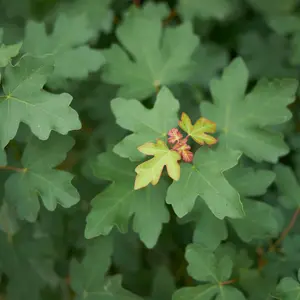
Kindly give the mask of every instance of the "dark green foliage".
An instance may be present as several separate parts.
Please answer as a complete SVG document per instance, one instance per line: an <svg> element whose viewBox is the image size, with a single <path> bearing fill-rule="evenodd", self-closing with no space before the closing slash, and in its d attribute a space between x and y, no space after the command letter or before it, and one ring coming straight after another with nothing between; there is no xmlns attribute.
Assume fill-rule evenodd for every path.
<svg viewBox="0 0 300 300"><path fill-rule="evenodd" d="M300 140L299 98L300 60L300 0L6 0L0 0L0 292L1 300L265 300L300 300ZM195 139L188 144L193 155L192 163L180 162L180 179L174 181L163 170L158 184L135 190L136 167L153 155L148 144L143 153L137 149L141 144L160 142L171 147L167 142L169 129L176 128L182 112L188 114L193 124L201 117L216 130L199 132L199 137L209 131L219 142L210 146L196 144ZM147 180L155 173L151 163L143 174ZM159 168L161 148L155 148L155 162ZM171 166L167 156L171 151L164 146L165 160Z"/></svg>

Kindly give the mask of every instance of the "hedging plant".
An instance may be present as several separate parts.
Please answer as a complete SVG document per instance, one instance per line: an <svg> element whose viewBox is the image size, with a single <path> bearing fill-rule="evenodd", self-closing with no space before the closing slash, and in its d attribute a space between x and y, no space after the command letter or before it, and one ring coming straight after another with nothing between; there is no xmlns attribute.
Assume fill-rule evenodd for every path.
<svg viewBox="0 0 300 300"><path fill-rule="evenodd" d="M1 79L0 102L0 174L1 178L0 239L0 299L11 300L109 300L245 300L300 300L300 138L298 78L300 74L300 2L296 0L173 0L168 1L82 0L0 0L0 69Z"/></svg>

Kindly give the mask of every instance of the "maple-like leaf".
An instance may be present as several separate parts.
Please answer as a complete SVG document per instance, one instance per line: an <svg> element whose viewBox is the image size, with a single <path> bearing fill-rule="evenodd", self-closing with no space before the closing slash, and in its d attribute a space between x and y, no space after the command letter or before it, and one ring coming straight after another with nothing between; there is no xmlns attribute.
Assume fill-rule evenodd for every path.
<svg viewBox="0 0 300 300"><path fill-rule="evenodd" d="M246 155L258 162L262 161L277 162L278 158L288 152L289 150L283 139L282 135L270 127L281 124L291 119L292 115L287 106L294 101L298 83L296 79L280 79L269 81L266 79L261 79L256 85L251 92L245 95L248 82L248 71L246 66L241 58L236 58L229 66L225 68L221 78L212 80L210 86L213 99L213 103L204 102L200 104L202 114L217 124L217 130L220 134L219 139L220 143L241 151Z"/></svg>
<svg viewBox="0 0 300 300"><path fill-rule="evenodd" d="M182 113L181 118L181 119L178 124L179 124L180 128L185 131L188 135L189 136L191 136L194 141L201 145L208 144L208 145L212 145L216 143L217 142L216 138L212 137L206 133L215 133L216 131L216 123L212 122L207 119L202 117L196 121L194 125L193 126L189 117L186 113Z"/></svg>
<svg viewBox="0 0 300 300"><path fill-rule="evenodd" d="M164 139L170 129L176 127L178 122L178 118L179 102L172 94L168 88L164 87L158 93L153 109L146 109L138 100L128 100L120 98L113 99L111 102L112 111L116 117L116 122L123 128L133 132L133 133L127 136L114 147L114 152L122 157L129 158L132 160L141 160L145 155L138 151L137 148L141 145L147 142L155 142L157 138Z"/></svg>
<svg viewBox="0 0 300 300"><path fill-rule="evenodd" d="M88 76L89 72L96 72L104 63L104 58L100 51L93 49L87 44L95 35L95 31L89 27L88 20L84 14L73 16L67 16L64 14L60 14L55 23L53 30L50 35L47 35L45 23L38 23L34 21L28 21L25 30L25 36L22 51L38 57L42 57L51 56L54 61L54 71L51 77L57 79L63 78L82 79Z"/></svg>
<svg viewBox="0 0 300 300"><path fill-rule="evenodd" d="M193 1L179 0L179 4L178 11L183 15L184 19L192 19L198 17L205 20L210 19L223 20L227 18L236 11L237 5L234 1L230 0L211 0Z"/></svg>
<svg viewBox="0 0 300 300"><path fill-rule="evenodd" d="M58 94L52 94L42 89L46 82L47 78L52 72L52 68L47 61L26 56L15 66L8 66L5 70L3 87L4 95L0 96L0 142L2 148L6 146L10 140L14 138L21 122L26 123L30 128L33 134L37 136L39 139L46 140L49 136L52 130L56 131L62 134L66 134L71 130L81 129L81 124L76 111L69 106L72 100L72 96L66 93Z"/></svg>
<svg viewBox="0 0 300 300"><path fill-rule="evenodd" d="M87 300L100 299L141 300L141 298L122 287L122 279L121 275L109 276L106 275L111 264L111 257L113 253L113 245L111 237L100 237L89 243L86 249L85 255L81 263L75 260L75 259L71 261L70 276L72 289L76 294L76 300L85 299Z"/></svg>
<svg viewBox="0 0 300 300"><path fill-rule="evenodd" d="M297 273L297 281L295 278L289 277L282 278L279 283L276 290L276 294L274 295L274 299L293 300L298 299L300 296L300 282L299 284L300 278L300 268Z"/></svg>
<svg viewBox="0 0 300 300"><path fill-rule="evenodd" d="M196 286L190 287L182 287L173 294L173 300L192 299L203 299L207 300L218 299L243 300L246 299L241 291L234 287L229 285L222 285L222 282L227 281L230 277L233 270L233 261L229 255L219 255L214 253L209 249L197 244L190 244L186 247L185 257L188 263L187 272L197 281L201 281L202 283Z"/></svg>
<svg viewBox="0 0 300 300"><path fill-rule="evenodd" d="M107 64L104 70L103 78L106 82L120 85L119 95L125 97L133 97L137 99L142 100L155 93L158 88L164 85L168 86L174 84L185 81L190 76L194 64L191 58L198 44L198 38L193 32L192 24L188 22L175 27L162 28L161 23L161 19L151 14L144 15L143 10L148 9L148 5L144 8L141 8L141 12L136 12L127 15L116 31L116 35L123 47L114 44L110 49L103 51ZM128 51L133 59L128 56L127 52ZM124 47L127 51L122 48Z"/></svg>
<svg viewBox="0 0 300 300"><path fill-rule="evenodd" d="M228 237L227 223L229 223L241 240L247 243L253 240L268 240L277 236L281 227L278 221L276 212L274 207L262 201L253 200L249 197L257 197L265 194L268 188L275 179L275 173L268 170L256 170L238 165L226 172L225 176L232 186L239 192L245 213L244 217L240 219L227 219L221 220L215 217L212 212L208 210L203 202L198 201L192 211L183 221L196 221L196 226L193 237L194 242L200 244L204 245L210 249L215 250L220 244L224 240Z"/></svg>
<svg viewBox="0 0 300 300"><path fill-rule="evenodd" d="M4 67L9 64L9 63L13 57L17 56L19 52L22 45L22 43L18 43L9 45L6 45L2 43L3 30L0 27L0 68Z"/></svg>
<svg viewBox="0 0 300 300"><path fill-rule="evenodd" d="M173 128L169 130L168 135L169 136L168 141L171 145L172 144L179 142L183 137L183 136L177 128Z"/></svg>
<svg viewBox="0 0 300 300"><path fill-rule="evenodd" d="M113 12L110 7L112 0L78 0L70 2L61 2L57 9L59 13L63 12L68 16L75 17L79 15L84 13L86 14L89 26L95 31L99 31L100 30L105 32L109 32L113 24Z"/></svg>
<svg viewBox="0 0 300 300"><path fill-rule="evenodd" d="M23 226L21 231L20 231L9 240L8 237L5 233L0 232L0 248L1 246L0 257L1 271L10 278L9 282L6 286L6 295L8 299L26 299L39 300L41 296L41 291L45 288L58 288L59 284L59 278L54 269L55 263L55 253L53 242L48 235L36 235L32 227Z"/></svg>
<svg viewBox="0 0 300 300"><path fill-rule="evenodd" d="M180 179L172 183L168 190L166 202L172 205L177 216L182 217L191 211L198 196L201 196L210 209L217 218L222 219L226 216L233 218L240 218L244 216L244 210L238 193L225 178L223 172L231 168L237 164L241 154L239 151L235 151L228 148L218 147L214 150L203 148L198 149L193 160L193 164L181 164Z"/></svg>
<svg viewBox="0 0 300 300"><path fill-rule="evenodd" d="M127 231L129 221L133 217L132 227L134 232L138 233L140 238L148 248L152 248L156 243L162 229L162 224L169 221L169 213L166 207L165 202L167 187L166 182L162 179L155 187L151 186L138 190L134 190L135 170L137 164L131 162L112 153L106 152L98 156L96 162L92 162L91 167L95 176L100 179L104 179L112 182L104 191L96 196L91 202L92 208L87 217L87 222L85 230L85 238L92 238L101 235L108 235L115 225L122 233Z"/></svg>
<svg viewBox="0 0 300 300"><path fill-rule="evenodd" d="M25 219L32 222L36 220L40 207L39 197L47 209L52 211L56 208L57 204L67 208L77 203L80 199L77 191L71 183L73 175L67 172L53 169L55 167L65 159L66 154L72 147L74 143L72 137L61 136L55 133L46 141L41 141L33 137L29 140L27 144L21 160L22 167L19 172L11 175L5 183L5 198L9 204L16 208L17 213L21 219Z"/></svg>
<svg viewBox="0 0 300 300"><path fill-rule="evenodd" d="M156 185L160 178L165 165L169 176L175 181L179 180L180 176L180 166L178 162L181 158L180 154L173 150L170 150L166 144L161 140L158 139L156 144L152 143L146 143L139 147L138 148L139 151L147 155L153 155L153 158L137 166L135 170L137 174L134 187L135 190L145 187L149 184Z"/></svg>

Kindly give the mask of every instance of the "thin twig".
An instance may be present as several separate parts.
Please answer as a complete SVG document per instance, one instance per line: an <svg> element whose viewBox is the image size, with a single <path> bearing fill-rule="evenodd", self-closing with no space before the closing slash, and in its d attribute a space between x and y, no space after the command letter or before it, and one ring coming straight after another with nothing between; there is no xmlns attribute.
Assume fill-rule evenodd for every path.
<svg viewBox="0 0 300 300"><path fill-rule="evenodd" d="M19 168L11 166L0 166L0 169L5 170L10 170L18 172L26 172L27 169L25 168Z"/></svg>
<svg viewBox="0 0 300 300"><path fill-rule="evenodd" d="M300 212L300 208L298 208L294 213L291 219L289 224L288 225L283 231L278 239L270 246L269 251L273 251L278 245L282 243L282 242L288 234L295 224L295 223Z"/></svg>
<svg viewBox="0 0 300 300"><path fill-rule="evenodd" d="M220 283L221 286L225 285L229 285L237 282L237 279L234 279L226 281Z"/></svg>

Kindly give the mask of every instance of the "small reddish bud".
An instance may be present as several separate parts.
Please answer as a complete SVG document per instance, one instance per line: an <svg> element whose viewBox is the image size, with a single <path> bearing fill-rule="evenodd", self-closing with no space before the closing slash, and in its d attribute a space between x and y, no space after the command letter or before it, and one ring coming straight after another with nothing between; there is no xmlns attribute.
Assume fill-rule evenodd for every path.
<svg viewBox="0 0 300 300"><path fill-rule="evenodd" d="M192 148L185 142L187 142L187 138L186 138L182 140L181 140L173 146L173 150L177 151L181 156L184 161L187 162L191 162L193 159L193 153L190 151L188 151Z"/></svg>
<svg viewBox="0 0 300 300"><path fill-rule="evenodd" d="M177 128L173 128L169 130L168 135L169 136L168 141L171 145L172 144L179 142L182 138L183 137L179 130Z"/></svg>

